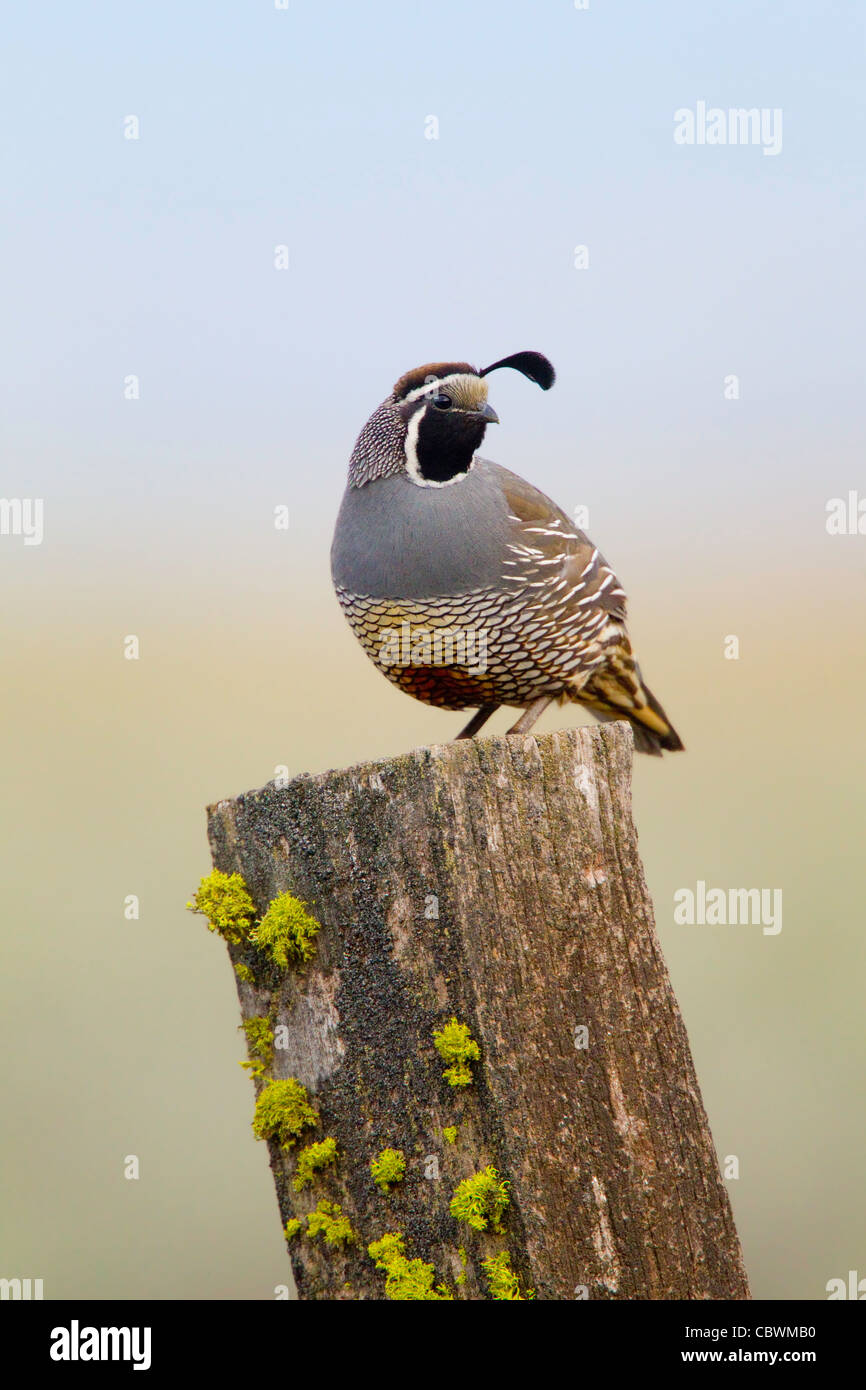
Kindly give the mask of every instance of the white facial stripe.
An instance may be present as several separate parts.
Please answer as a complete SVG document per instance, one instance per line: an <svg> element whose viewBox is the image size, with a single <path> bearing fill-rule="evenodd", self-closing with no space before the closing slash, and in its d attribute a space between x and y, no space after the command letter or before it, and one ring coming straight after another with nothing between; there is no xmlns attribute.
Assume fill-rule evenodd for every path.
<svg viewBox="0 0 866 1390"><path fill-rule="evenodd" d="M423 483L417 453L417 443L421 417L423 412L418 411L410 419L406 435L404 449L407 471L415 482Z"/></svg>
<svg viewBox="0 0 866 1390"><path fill-rule="evenodd" d="M443 378L436 378L413 390L401 399L402 403L413 401L423 396L436 394L440 389L444 389L447 383L465 382L477 384L480 379L465 373L453 373Z"/></svg>
<svg viewBox="0 0 866 1390"><path fill-rule="evenodd" d="M412 482L419 486L438 488L449 486L465 478L468 473L460 473L451 478L441 481L431 480L424 477L421 472L417 454L417 444L421 418L424 412L419 409L410 419L406 435L404 450L406 465L406 471ZM475 460L473 456L468 472L474 467Z"/></svg>

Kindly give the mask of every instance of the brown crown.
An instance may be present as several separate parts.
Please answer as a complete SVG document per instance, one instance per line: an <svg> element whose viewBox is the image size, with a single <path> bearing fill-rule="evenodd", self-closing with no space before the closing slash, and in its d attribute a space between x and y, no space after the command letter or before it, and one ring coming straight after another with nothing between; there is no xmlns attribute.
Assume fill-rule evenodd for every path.
<svg viewBox="0 0 866 1390"><path fill-rule="evenodd" d="M466 362L434 362L413 369L402 375L393 387L394 398L401 399L417 388L424 385L428 377L442 378L455 373L463 373L473 375L478 375L477 369Z"/></svg>

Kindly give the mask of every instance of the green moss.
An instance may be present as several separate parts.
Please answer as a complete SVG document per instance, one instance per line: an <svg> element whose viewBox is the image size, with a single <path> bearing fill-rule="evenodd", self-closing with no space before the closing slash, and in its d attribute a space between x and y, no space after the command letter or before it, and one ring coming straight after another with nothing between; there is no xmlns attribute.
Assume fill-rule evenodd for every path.
<svg viewBox="0 0 866 1390"><path fill-rule="evenodd" d="M465 1248L461 1246L458 1250L458 1255L462 1267L462 1271L456 1278L455 1282L459 1285L464 1285L467 1281L466 1268L468 1261L468 1256Z"/></svg>
<svg viewBox="0 0 866 1390"><path fill-rule="evenodd" d="M443 1061L449 1064L443 1074L451 1086L461 1088L470 1085L473 1081L470 1064L480 1058L480 1049L478 1043L472 1038L469 1027L453 1018L439 1030L434 1030L433 1039L436 1049Z"/></svg>
<svg viewBox="0 0 866 1390"><path fill-rule="evenodd" d="M455 1190L450 1205L451 1214L459 1220L466 1222L473 1230L485 1231L490 1223L496 1232L501 1233L501 1217L510 1202L507 1182L501 1179L495 1167L489 1165L486 1169L462 1181Z"/></svg>
<svg viewBox="0 0 866 1390"><path fill-rule="evenodd" d="M509 1252L503 1251L499 1254L484 1259L481 1263L486 1276L492 1299L498 1300L525 1301L534 1299L534 1290L528 1290L525 1297L520 1291L518 1278L511 1268Z"/></svg>
<svg viewBox="0 0 866 1390"><path fill-rule="evenodd" d="M387 1269L389 1264L405 1252L404 1238L401 1232L387 1233L377 1240L368 1245L368 1253L378 1268Z"/></svg>
<svg viewBox="0 0 866 1390"><path fill-rule="evenodd" d="M246 885L241 875L237 873L229 875L215 869L211 874L203 877L192 901L186 903L187 909L206 916L209 929L217 932L230 944L240 944L247 939L256 914L254 906Z"/></svg>
<svg viewBox="0 0 866 1390"><path fill-rule="evenodd" d="M384 1193L388 1193L392 1186L402 1181L405 1173L405 1157L402 1150L386 1148L375 1158L371 1160L370 1169L374 1180Z"/></svg>
<svg viewBox="0 0 866 1390"><path fill-rule="evenodd" d="M446 1142L451 1145L456 1144L458 1132L457 1126L449 1126L442 1129L443 1136Z"/></svg>
<svg viewBox="0 0 866 1390"><path fill-rule="evenodd" d="M309 1215L307 1225L307 1235L312 1239L322 1233L326 1244L334 1247L356 1242L357 1237L347 1216L343 1215L341 1205L322 1200L318 1204L316 1210Z"/></svg>
<svg viewBox="0 0 866 1390"><path fill-rule="evenodd" d="M284 1236L287 1241L290 1241L297 1236L301 1229L302 1222L297 1218L292 1218L286 1224L284 1228Z"/></svg>
<svg viewBox="0 0 866 1390"><path fill-rule="evenodd" d="M442 1282L434 1287L435 1271L434 1266L419 1259L408 1259L405 1254L405 1245L402 1233L388 1233L368 1246L368 1252L378 1268L386 1272L385 1293L386 1298L393 1301L453 1301L453 1295Z"/></svg>
<svg viewBox="0 0 866 1390"><path fill-rule="evenodd" d="M250 934L250 941L255 945L275 964L282 969L287 969L290 964L303 964L313 956L315 938L320 929L320 924L308 913L304 904L288 892L284 892L272 901L257 927Z"/></svg>
<svg viewBox="0 0 866 1390"><path fill-rule="evenodd" d="M332 1137L327 1137L323 1141L306 1146L298 1154L296 1173L293 1182L294 1188L299 1191L313 1182L316 1174L328 1166L335 1163L337 1158L337 1141Z"/></svg>
<svg viewBox="0 0 866 1390"><path fill-rule="evenodd" d="M245 963L239 962L234 965L234 969L237 977L243 981L252 985L256 983L253 973Z"/></svg>
<svg viewBox="0 0 866 1390"><path fill-rule="evenodd" d="M307 1091L295 1078L268 1082L257 1099L252 1127L258 1139L277 1138L283 1148L290 1148L305 1129L316 1125L319 1121L319 1115L310 1103Z"/></svg>
<svg viewBox="0 0 866 1390"><path fill-rule="evenodd" d="M262 1078L272 1066L274 1055L274 1035L268 1017L255 1017L244 1021L241 1026L246 1034L249 1050L251 1055L249 1059L240 1063L243 1068L250 1070L252 1076Z"/></svg>

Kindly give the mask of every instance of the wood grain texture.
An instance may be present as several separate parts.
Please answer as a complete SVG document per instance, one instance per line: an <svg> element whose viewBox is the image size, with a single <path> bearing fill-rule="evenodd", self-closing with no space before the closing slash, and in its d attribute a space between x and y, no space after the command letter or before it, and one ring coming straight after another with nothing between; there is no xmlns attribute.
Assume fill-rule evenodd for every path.
<svg viewBox="0 0 866 1390"><path fill-rule="evenodd" d="M209 834L215 867L243 874L259 911L286 888L305 901L322 925L315 957L304 969L238 986L243 1018L266 1014L287 1025L289 1047L276 1052L273 1077L297 1076L314 1094L323 1119L311 1138L337 1137L341 1161L312 1191L293 1191L294 1155L270 1146L282 1221L310 1211L321 1196L340 1201L363 1239L343 1254L301 1237L289 1247L300 1298L383 1298L384 1279L366 1253L366 1244L387 1231L404 1231L408 1255L431 1261L459 1298L488 1297L480 1260L506 1247L522 1282L544 1299L649 1299L748 1298L742 1258L681 1019L658 943L631 816L632 731L618 722L536 736L481 738L415 750L406 756L267 787L209 808ZM471 1232L448 1212L454 1186L490 1163L512 1184L504 1237ZM431 1035L454 1015L468 1026L482 1048L473 1086L461 1092L448 1086ZM370 1179L369 1160L385 1146L401 1148L407 1159L406 1180L385 1197ZM460 1246L468 1253L465 1284L457 1285ZM457 1124L457 1144L444 1143L442 1129Z"/></svg>

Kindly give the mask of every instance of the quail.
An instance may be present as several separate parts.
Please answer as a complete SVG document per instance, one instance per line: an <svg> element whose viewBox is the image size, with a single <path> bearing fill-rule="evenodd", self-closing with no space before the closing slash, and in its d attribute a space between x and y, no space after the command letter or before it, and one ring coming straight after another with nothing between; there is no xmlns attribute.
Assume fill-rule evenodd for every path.
<svg viewBox="0 0 866 1390"><path fill-rule="evenodd" d="M405 373L362 428L351 455L347 486L337 520L331 555L333 583L344 614L368 656L395 685L426 704L452 710L478 710L457 737L472 737L501 705L524 711L508 733L525 734L552 700L581 702L600 720L627 719L633 727L636 749L653 754L684 747L661 706L642 680L625 625L625 595L612 569L589 539L552 500L521 477L477 455L487 427L499 420L488 400L488 375L499 368L513 368L547 391L556 379L553 367L543 354L524 350L478 370L465 362L432 362Z"/></svg>

